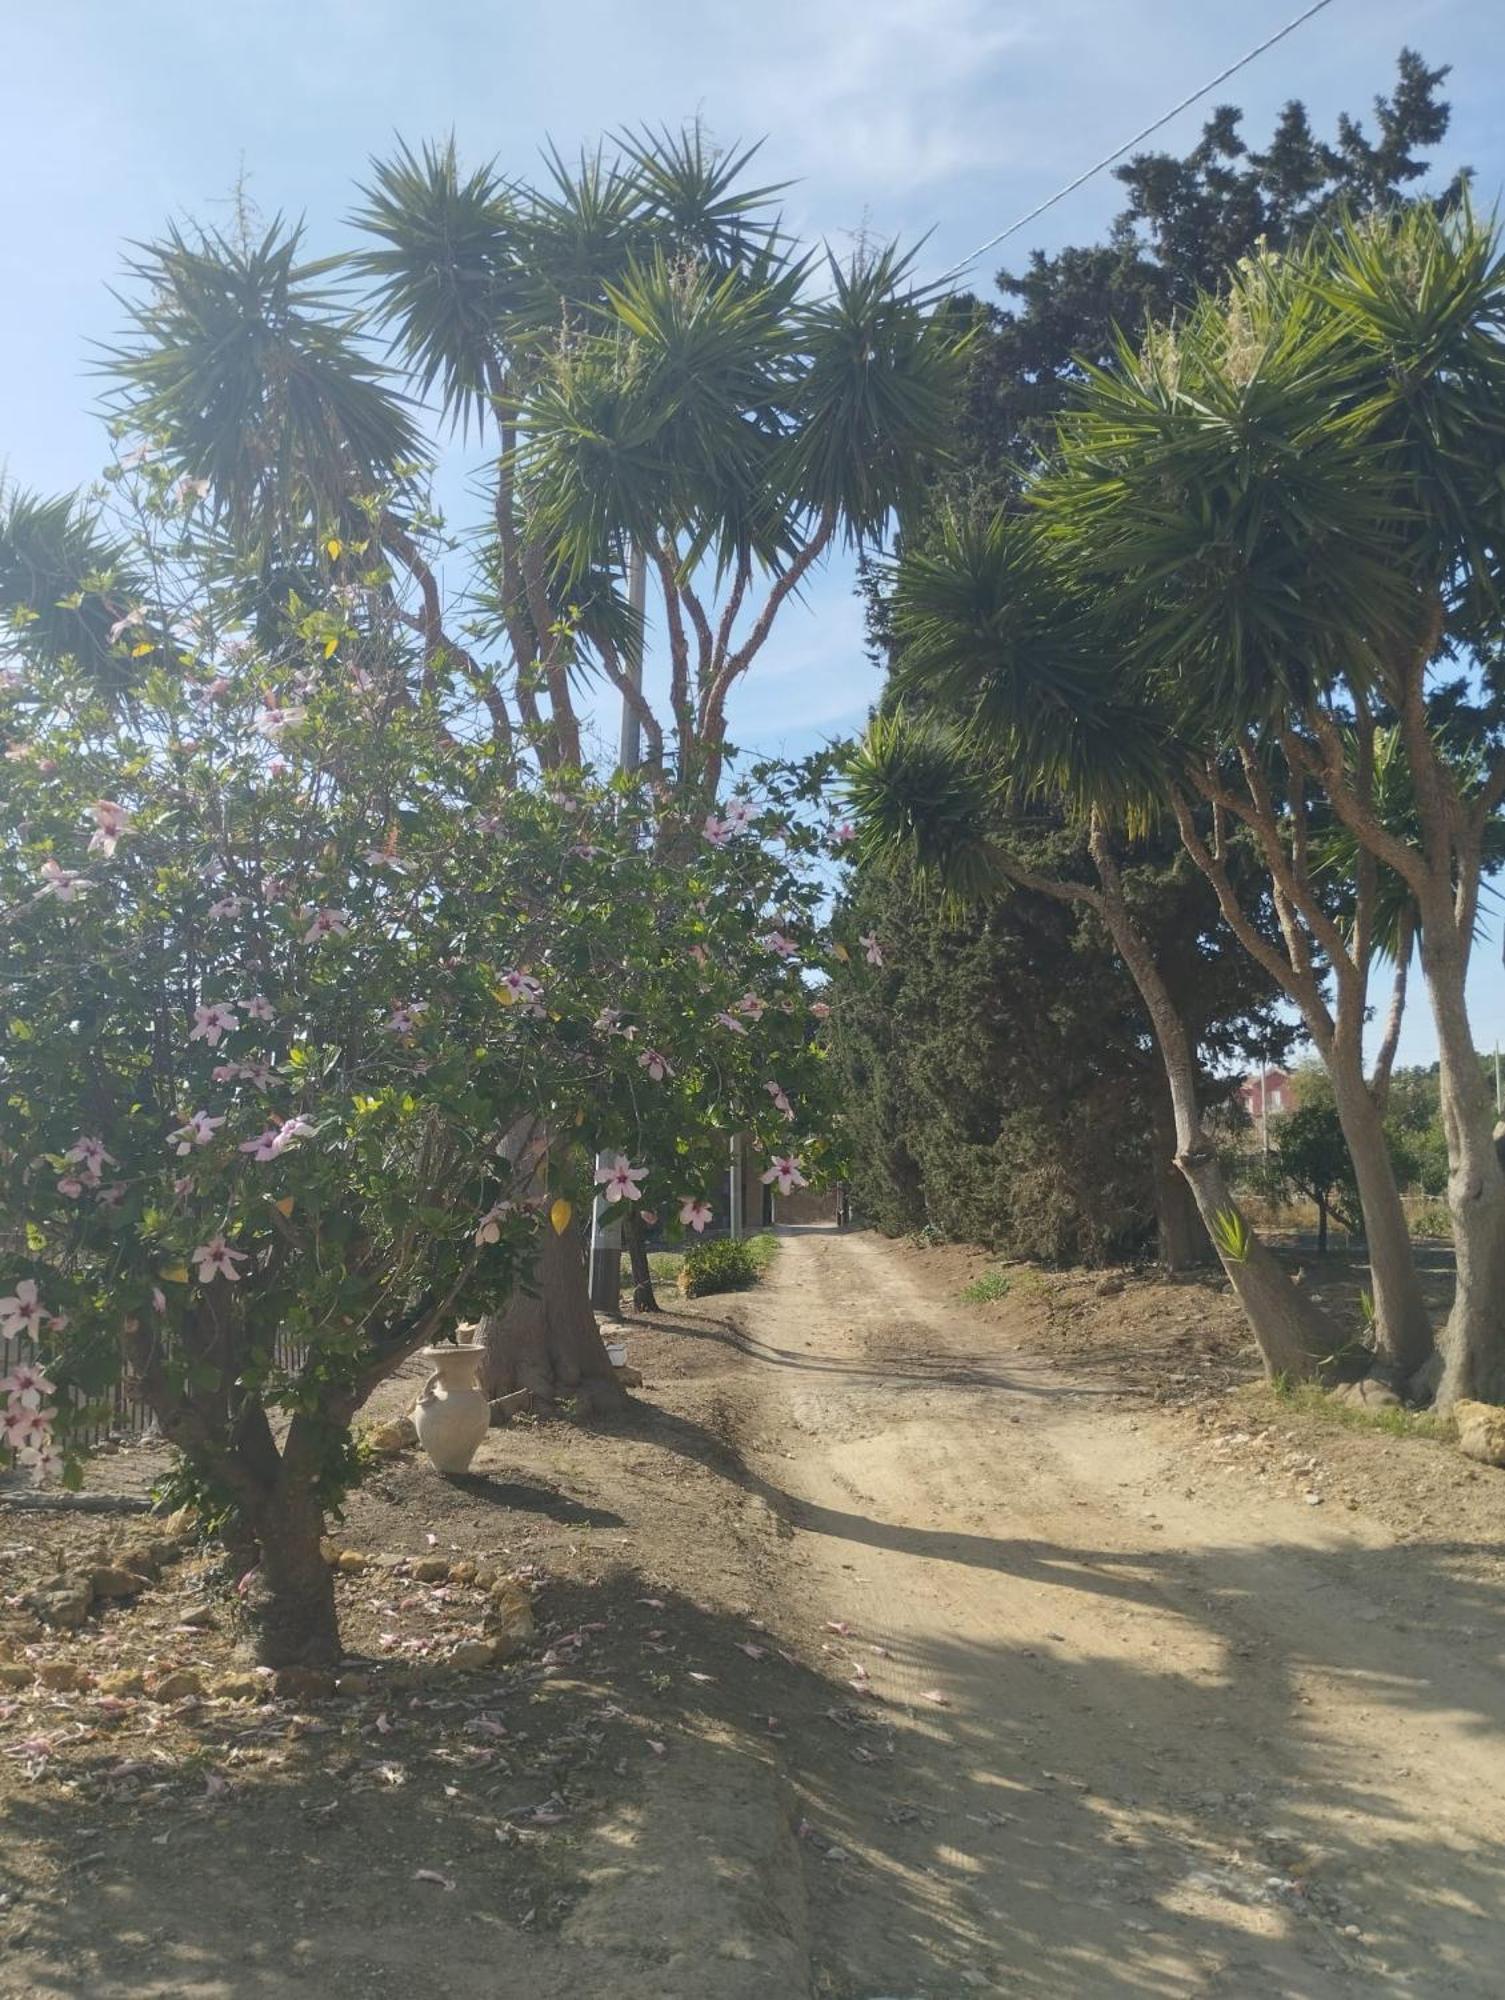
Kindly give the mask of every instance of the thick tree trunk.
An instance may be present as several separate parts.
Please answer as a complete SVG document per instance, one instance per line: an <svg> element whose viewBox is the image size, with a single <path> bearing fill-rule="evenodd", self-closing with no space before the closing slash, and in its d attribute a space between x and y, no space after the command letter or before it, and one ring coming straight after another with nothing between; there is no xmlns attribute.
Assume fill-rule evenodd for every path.
<svg viewBox="0 0 1505 2000"><path fill-rule="evenodd" d="M1378 1349L1381 1359L1404 1381L1423 1367L1433 1352L1434 1337L1415 1262L1413 1242L1394 1173L1381 1115L1366 1083L1357 1050L1350 1051L1335 1043L1325 1057L1334 1088L1336 1112L1354 1168L1370 1265Z"/></svg>
<svg viewBox="0 0 1505 2000"><path fill-rule="evenodd" d="M1456 1283L1451 1313L1439 1344L1444 1362L1436 1402L1442 1408L1463 1397L1505 1404L1505 1183L1492 1137L1495 1113L1492 1098L1473 1043L1465 1001L1466 968L1451 914L1440 896L1440 909L1423 912L1422 959L1438 1035L1441 1106L1449 1157L1448 1203L1452 1219L1456 1262Z"/></svg>
<svg viewBox="0 0 1505 2000"><path fill-rule="evenodd" d="M645 1312L659 1312L659 1306L656 1297L646 1241L646 1231L639 1215L634 1211L624 1217L623 1230L633 1281L633 1305L635 1310Z"/></svg>
<svg viewBox="0 0 1505 2000"><path fill-rule="evenodd" d="M483 1320L481 1334L488 1353L488 1390L493 1399L524 1388L531 1391L537 1406L547 1411L570 1401L578 1414L598 1414L622 1408L625 1400L602 1341L590 1300L586 1259L577 1229L570 1225L561 1234L545 1219L540 1226L537 1253L530 1290L516 1289L502 1311Z"/></svg>
<svg viewBox="0 0 1505 2000"><path fill-rule="evenodd" d="M1265 1244L1248 1228L1243 1255L1235 1256L1220 1246L1217 1233L1220 1219L1242 1218L1223 1177L1211 1139L1195 1125L1181 1135L1177 1164L1191 1186L1200 1215L1251 1328L1268 1377L1307 1380L1319 1377L1342 1343L1336 1326L1299 1289Z"/></svg>
<svg viewBox="0 0 1505 2000"><path fill-rule="evenodd" d="M1175 1122L1178 1167L1191 1189L1201 1218L1245 1315L1269 1376L1315 1379L1341 1343L1337 1330L1327 1315L1296 1287L1281 1265L1244 1220L1226 1185L1212 1140L1203 1127L1196 1095L1196 1069L1188 1036L1147 944L1128 914L1116 863L1100 831L1094 830L1091 847L1103 886L1102 915L1144 1002L1163 1061ZM1229 1224L1240 1225L1242 1246L1237 1254L1225 1246Z"/></svg>
<svg viewBox="0 0 1505 2000"><path fill-rule="evenodd" d="M337 1665L342 1653L332 1575L322 1553L323 1513L309 1485L287 1475L283 1473L244 1510L244 1524L254 1536L260 1561L247 1580L242 1600L257 1663L272 1667Z"/></svg>
<svg viewBox="0 0 1505 2000"><path fill-rule="evenodd" d="M1178 1166L1174 1114L1167 1094L1158 1107L1152 1134L1152 1173L1157 1232L1158 1260L1167 1271L1175 1273L1208 1267L1216 1261L1213 1247L1200 1218L1192 1190Z"/></svg>

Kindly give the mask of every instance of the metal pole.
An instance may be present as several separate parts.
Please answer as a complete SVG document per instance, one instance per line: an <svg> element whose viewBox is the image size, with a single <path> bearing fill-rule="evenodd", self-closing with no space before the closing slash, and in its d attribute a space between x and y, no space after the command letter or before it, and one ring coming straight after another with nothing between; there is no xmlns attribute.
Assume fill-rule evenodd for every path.
<svg viewBox="0 0 1505 2000"><path fill-rule="evenodd" d="M1500 1046L1497 1039L1494 1050L1495 1086L1497 1119L1501 1117L1502 1107L1501 1076L1501 1061Z"/></svg>
<svg viewBox="0 0 1505 2000"><path fill-rule="evenodd" d="M744 1176L743 1153L740 1135L734 1134L730 1141L729 1189L730 1193L730 1236L733 1241L741 1241L744 1233Z"/></svg>
<svg viewBox="0 0 1505 2000"><path fill-rule="evenodd" d="M593 1203L590 1262L590 1295L593 1308L614 1317L620 1315L622 1238L621 1223L598 1195ZM634 548L629 557L628 594L634 622L624 661L625 676L634 690L641 690L643 670L643 629L646 595L646 562L642 552ZM618 767L622 772L635 772L641 764L641 720L624 694L620 721ZM597 1168L609 1164L610 1155L599 1151L596 1156Z"/></svg>
<svg viewBox="0 0 1505 2000"><path fill-rule="evenodd" d="M1266 1158L1269 1152L1268 1108L1268 1068L1262 1063L1260 1083L1261 1125L1262 1135L1262 1152Z"/></svg>
<svg viewBox="0 0 1505 2000"><path fill-rule="evenodd" d="M635 692L641 693L643 674L643 633L646 597L646 562L642 552L634 548L629 559L628 592L632 623L624 664L625 678ZM624 693L621 714L618 766L622 772L635 772L641 764L641 719Z"/></svg>

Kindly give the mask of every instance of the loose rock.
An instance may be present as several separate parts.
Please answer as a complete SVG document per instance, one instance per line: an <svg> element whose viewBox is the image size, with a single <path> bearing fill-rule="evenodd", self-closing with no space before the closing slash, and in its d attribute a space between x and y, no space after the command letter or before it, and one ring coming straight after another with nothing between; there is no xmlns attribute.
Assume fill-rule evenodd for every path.
<svg viewBox="0 0 1505 2000"><path fill-rule="evenodd" d="M1481 1463L1505 1468L1505 1407L1466 1399L1454 1403L1451 1413L1456 1424L1458 1449L1466 1456Z"/></svg>
<svg viewBox="0 0 1505 2000"><path fill-rule="evenodd" d="M474 1670L492 1666L498 1659L497 1642L489 1640L467 1639L456 1644L448 1656L450 1665L461 1670Z"/></svg>
<svg viewBox="0 0 1505 2000"><path fill-rule="evenodd" d="M498 1661L512 1657L534 1636L535 1626L531 1597L523 1586L510 1580L503 1580L495 1585L490 1592L489 1609L484 1621L484 1630L494 1646L494 1658Z"/></svg>
<svg viewBox="0 0 1505 2000"><path fill-rule="evenodd" d="M1391 1386L1372 1376L1360 1380L1339 1385L1330 1392L1330 1401L1351 1407L1374 1411L1382 1409L1403 1407L1402 1400Z"/></svg>
<svg viewBox="0 0 1505 2000"><path fill-rule="evenodd" d="M184 1668L171 1671L158 1680L151 1690L152 1699L164 1705L190 1698L197 1698L203 1695L203 1681L197 1670Z"/></svg>
<svg viewBox="0 0 1505 2000"><path fill-rule="evenodd" d="M336 1677L328 1671L304 1666L291 1666L278 1670L272 1677L272 1690L277 1698L304 1701L327 1699L336 1693Z"/></svg>
<svg viewBox="0 0 1505 2000"><path fill-rule="evenodd" d="M35 1670L35 1678L38 1684L53 1691L68 1692L76 1691L87 1684L87 1674L76 1664L70 1661L52 1660L40 1663Z"/></svg>
<svg viewBox="0 0 1505 2000"><path fill-rule="evenodd" d="M112 1566L105 1566L93 1570L91 1581L94 1596L99 1599L114 1600L134 1598L147 1587L148 1579L130 1570Z"/></svg>
<svg viewBox="0 0 1505 2000"><path fill-rule="evenodd" d="M77 1630L87 1620L93 1601L92 1585L88 1580L69 1582L65 1580L33 1597L32 1607L44 1624L60 1629Z"/></svg>

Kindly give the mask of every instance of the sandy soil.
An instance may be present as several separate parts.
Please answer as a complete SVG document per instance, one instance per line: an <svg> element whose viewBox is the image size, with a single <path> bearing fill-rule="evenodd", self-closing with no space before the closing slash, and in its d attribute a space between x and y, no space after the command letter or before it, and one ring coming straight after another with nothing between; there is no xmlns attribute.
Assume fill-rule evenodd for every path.
<svg viewBox="0 0 1505 2000"><path fill-rule="evenodd" d="M980 1260L819 1231L790 1237L758 1290L634 1324L628 1339L648 1384L628 1419L595 1432L522 1423L491 1434L469 1481L444 1483L412 1456L385 1466L353 1500L341 1542L390 1557L450 1554L519 1575L534 1592L540 1641L511 1667L459 1676L436 1664L480 1616L475 1590L382 1567L339 1582L354 1685L319 1704L100 1694L110 1667L195 1665L209 1678L230 1665L235 1601L206 1553L73 1639L15 1642L16 1658L75 1662L78 1690L0 1692L0 1993L42 1996L528 1995L675 2000L953 2000L953 1996L1497 1994L1505 1955L1505 1581L1499 1558L1505 1475L1479 1474L1442 1445L1332 1429L1250 1392L1240 1332L1215 1288L1021 1277L998 1304L965 1306L959 1291ZM112 1530L0 1513L0 1559L11 1592ZM114 1459L109 1483L129 1488L154 1469L146 1451ZM180 1623L188 1600L214 1605L212 1628Z"/></svg>

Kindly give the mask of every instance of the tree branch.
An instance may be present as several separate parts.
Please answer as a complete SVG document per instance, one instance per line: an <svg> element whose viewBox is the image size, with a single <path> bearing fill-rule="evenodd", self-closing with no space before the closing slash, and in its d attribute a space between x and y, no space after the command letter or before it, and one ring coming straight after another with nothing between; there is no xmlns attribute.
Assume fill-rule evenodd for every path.
<svg viewBox="0 0 1505 2000"><path fill-rule="evenodd" d="M663 768L664 744L662 727L641 689L630 680L612 644L604 639L596 647L603 674L637 717L642 727L647 747L646 761L656 769Z"/></svg>
<svg viewBox="0 0 1505 2000"><path fill-rule="evenodd" d="M701 741L711 748L708 763L712 780L719 776L720 743L724 732L725 703L731 687L747 669L766 640L778 611L823 553L834 535L837 522L835 510L827 508L810 539L773 586L758 617L743 644L720 665L701 700L699 719Z"/></svg>
<svg viewBox="0 0 1505 2000"><path fill-rule="evenodd" d="M1297 1005L1319 1047L1329 1045L1335 1028L1313 976L1281 953L1261 934L1239 902L1228 875L1225 861L1213 855L1200 836L1188 801L1178 789L1172 789L1171 798L1183 846L1213 888L1222 914L1245 951Z"/></svg>
<svg viewBox="0 0 1505 2000"><path fill-rule="evenodd" d="M688 642L682 612L677 560L670 548L654 545L651 552L660 579L670 650L671 682L671 707L679 740L679 759L682 772L691 766L694 735L694 713L690 695Z"/></svg>
<svg viewBox="0 0 1505 2000"><path fill-rule="evenodd" d="M1406 1004L1409 967L1415 939L1415 914L1409 905L1402 913L1396 951L1396 967L1384 1030L1377 1052L1369 1089L1376 1107L1382 1114L1387 1106L1391 1080Z"/></svg>

